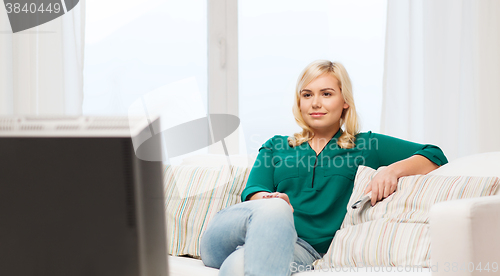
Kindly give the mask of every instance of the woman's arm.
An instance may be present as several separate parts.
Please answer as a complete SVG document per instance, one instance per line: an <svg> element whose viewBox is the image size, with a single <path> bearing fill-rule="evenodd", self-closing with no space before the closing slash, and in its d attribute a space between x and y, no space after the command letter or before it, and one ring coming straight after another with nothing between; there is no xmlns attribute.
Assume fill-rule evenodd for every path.
<svg viewBox="0 0 500 276"><path fill-rule="evenodd" d="M370 133L369 141L361 141L369 144L370 146L369 151L379 159L378 166L387 166L415 155L420 155L426 157L426 158L439 166L446 164L448 161L442 150L437 146L429 144L422 144L409 141L385 135L373 133Z"/></svg>
<svg viewBox="0 0 500 276"><path fill-rule="evenodd" d="M399 177L420 174L426 174L431 171L448 162L446 157L440 148L433 145L416 143L381 134L369 133L370 144L371 148L369 149L373 155L377 156L378 160L378 165L371 167L376 169L381 166L387 166L387 168L379 171L369 184L366 192L372 191L372 205L391 194L396 190Z"/></svg>
<svg viewBox="0 0 500 276"><path fill-rule="evenodd" d="M249 200L254 194L261 192L271 192L275 191L273 180L274 178L274 167L272 163L273 157L274 137L265 142L260 149L252 168L247 181L245 188L242 192L241 197L242 202Z"/></svg>
<svg viewBox="0 0 500 276"><path fill-rule="evenodd" d="M421 175L426 174L440 167L425 157L421 155L415 155L408 158L394 163L387 167L390 168L398 178L400 177L412 175Z"/></svg>
<svg viewBox="0 0 500 276"><path fill-rule="evenodd" d="M405 159L394 163L379 172L371 181L365 193L372 192L371 197L372 198L371 202L372 206L378 201L389 196L391 194L396 190L399 178L405 176L421 174L426 174L440 167L422 155L415 155Z"/></svg>

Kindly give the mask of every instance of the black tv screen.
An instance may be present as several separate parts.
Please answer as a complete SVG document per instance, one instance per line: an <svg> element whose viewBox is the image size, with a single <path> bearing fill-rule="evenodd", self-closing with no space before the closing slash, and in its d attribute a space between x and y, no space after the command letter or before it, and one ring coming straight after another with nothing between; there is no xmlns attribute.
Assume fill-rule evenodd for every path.
<svg viewBox="0 0 500 276"><path fill-rule="evenodd" d="M151 131L159 126L159 119L149 120L120 117L0 117L0 275L42 275L87 276L110 275L125 276L168 275L162 178L161 141ZM151 159L137 157L137 151L147 152Z"/></svg>

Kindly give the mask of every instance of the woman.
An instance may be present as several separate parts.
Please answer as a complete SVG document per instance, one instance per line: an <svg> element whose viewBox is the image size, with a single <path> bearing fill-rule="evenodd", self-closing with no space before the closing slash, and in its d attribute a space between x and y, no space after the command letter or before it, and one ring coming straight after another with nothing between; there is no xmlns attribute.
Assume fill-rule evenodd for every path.
<svg viewBox="0 0 500 276"><path fill-rule="evenodd" d="M201 239L201 257L206 266L220 268L219 275L291 275L291 267L307 266L326 253L335 233L340 227L346 213L346 207L353 189L354 178L359 164L376 169L382 166L388 166L376 175L369 184L366 193L371 191L372 205L396 191L398 178L410 175L425 174L448 162L443 153L437 146L418 144L371 132L358 133L358 123L350 79L342 64L319 59L307 66L298 79L293 110L296 121L303 130L291 137L277 135L265 142L260 150L242 195L242 202L220 211L210 222Z"/></svg>

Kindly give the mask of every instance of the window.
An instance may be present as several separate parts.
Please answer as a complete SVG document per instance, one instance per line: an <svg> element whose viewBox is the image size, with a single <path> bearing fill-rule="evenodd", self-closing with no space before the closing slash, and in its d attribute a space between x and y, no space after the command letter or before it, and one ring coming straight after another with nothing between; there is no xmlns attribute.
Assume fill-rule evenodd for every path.
<svg viewBox="0 0 500 276"><path fill-rule="evenodd" d="M188 93L199 93L204 110L207 106L207 33L206 0L173 1L151 0L138 1L108 0L106 1L88 1L87 6L85 59L85 75L83 114L127 114L129 106L141 96L158 89L167 89L179 82L186 85ZM178 91L178 98L184 92Z"/></svg>
<svg viewBox="0 0 500 276"><path fill-rule="evenodd" d="M343 63L350 75L353 85L356 107L361 120L362 131L379 131L381 113L386 14L386 0L324 1L289 1L239 0L239 31L239 116L245 132L246 151L251 154L256 154L261 145L275 134L290 135L301 130L295 122L292 112L293 96L297 78L305 66L316 59L327 59Z"/></svg>
<svg viewBox="0 0 500 276"><path fill-rule="evenodd" d="M137 1L125 0L89 1L87 7L83 114L126 115L133 103L150 95L167 95L147 108L157 113L183 107L188 112L174 117L162 116L163 123L198 119L208 113L208 102L220 104L215 110L230 111L235 106L241 122L239 133L239 154L257 154L257 150L264 142L275 134L290 135L300 130L291 113L295 83L299 74L306 65L316 59L328 59L342 62L350 74L353 83L356 106L361 119L362 130L379 131L381 106L386 10L386 0L345 0L289 1L239 0L235 10L233 1L216 2L204 0L174 1L152 0ZM208 94L208 68L214 70L229 58L233 61L237 59L239 89L224 87L211 87L210 98ZM212 59L208 59L207 33L218 35L224 31L228 42L237 33L238 55L235 59L222 44L214 48ZM237 16L238 32L227 32L230 23ZM182 102L196 102L189 110ZM235 79L230 75L225 75L226 79ZM207 153L206 149L196 153ZM223 17L221 11L227 12Z"/></svg>
<svg viewBox="0 0 500 276"><path fill-rule="evenodd" d="M206 116L207 108L207 6L204 0L173 1L153 0L133 1L125 0L87 1L83 115L127 115L138 101L144 101L148 114L161 114L162 131L176 124ZM203 149L195 153L206 153L208 149Z"/></svg>

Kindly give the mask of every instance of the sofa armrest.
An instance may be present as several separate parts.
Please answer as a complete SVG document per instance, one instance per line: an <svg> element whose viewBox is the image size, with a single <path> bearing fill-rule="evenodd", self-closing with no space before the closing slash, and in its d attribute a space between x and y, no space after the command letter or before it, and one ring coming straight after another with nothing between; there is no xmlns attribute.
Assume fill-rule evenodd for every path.
<svg viewBox="0 0 500 276"><path fill-rule="evenodd" d="M500 195L468 199L455 200L438 203L431 207L430 216L431 256L433 276L447 275L462 276L489 275L500 275ZM488 264L489 272L484 270ZM493 271L496 266L496 272Z"/></svg>

